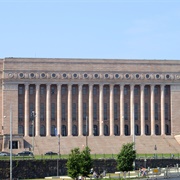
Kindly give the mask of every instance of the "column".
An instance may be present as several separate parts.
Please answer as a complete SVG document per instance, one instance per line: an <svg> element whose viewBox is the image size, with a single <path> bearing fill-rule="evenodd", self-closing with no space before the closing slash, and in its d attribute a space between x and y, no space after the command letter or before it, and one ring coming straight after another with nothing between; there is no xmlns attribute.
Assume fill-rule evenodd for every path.
<svg viewBox="0 0 180 180"><path fill-rule="evenodd" d="M36 98L35 103L36 103L35 106L35 114L36 112L35 121L35 136L40 136L40 85L38 84L36 84L36 91L35 100Z"/></svg>
<svg viewBox="0 0 180 180"><path fill-rule="evenodd" d="M164 97L164 85L161 85L161 135L165 135L165 112L164 105L165 103L164 100L165 102Z"/></svg>
<svg viewBox="0 0 180 180"><path fill-rule="evenodd" d="M104 135L104 125L103 120L104 122L104 116L103 111L104 113L103 108L103 84L100 84L99 87L99 129L100 131L99 135L102 136Z"/></svg>
<svg viewBox="0 0 180 180"><path fill-rule="evenodd" d="M124 135L124 85L122 85L124 84L120 85L120 135Z"/></svg>
<svg viewBox="0 0 180 180"><path fill-rule="evenodd" d="M78 87L78 132L79 136L82 136L83 134L83 117L82 102L83 104L82 99L82 84L79 84Z"/></svg>
<svg viewBox="0 0 180 180"><path fill-rule="evenodd" d="M93 136L93 85L91 84L89 84L89 136Z"/></svg>
<svg viewBox="0 0 180 180"><path fill-rule="evenodd" d="M61 135L61 122L62 118L61 109L61 84L57 84L57 134L60 135Z"/></svg>
<svg viewBox="0 0 180 180"><path fill-rule="evenodd" d="M46 87L46 136L50 136L51 134L51 104L50 93L51 95L50 90L50 84L47 84Z"/></svg>
<svg viewBox="0 0 180 180"><path fill-rule="evenodd" d="M70 84L68 84L68 136L71 136L72 134L72 85Z"/></svg>
<svg viewBox="0 0 180 180"><path fill-rule="evenodd" d="M140 98L140 103L141 109L140 107L141 111L140 109L141 117L141 135L144 135L145 133L145 124L144 109L144 85L141 85L140 87L141 91Z"/></svg>
<svg viewBox="0 0 180 180"><path fill-rule="evenodd" d="M155 121L154 106L154 85L151 85L151 135L155 135Z"/></svg>
<svg viewBox="0 0 180 180"><path fill-rule="evenodd" d="M131 135L134 135L135 131L134 127L135 128L134 112L134 85L131 84L130 87L130 114L131 124L130 122L131 126Z"/></svg>
<svg viewBox="0 0 180 180"><path fill-rule="evenodd" d="M110 110L109 108L110 112L110 136L113 136L114 134L114 86L112 83L110 86Z"/></svg>
<svg viewBox="0 0 180 180"><path fill-rule="evenodd" d="M25 84L25 116L24 114L25 118L25 127L24 134L25 136L29 136L29 84Z"/></svg>

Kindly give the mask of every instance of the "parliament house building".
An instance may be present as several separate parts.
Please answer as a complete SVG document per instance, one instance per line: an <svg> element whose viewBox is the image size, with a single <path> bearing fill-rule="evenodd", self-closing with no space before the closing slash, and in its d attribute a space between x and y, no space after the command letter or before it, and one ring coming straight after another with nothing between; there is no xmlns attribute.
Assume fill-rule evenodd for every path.
<svg viewBox="0 0 180 180"><path fill-rule="evenodd" d="M0 88L0 151L8 151L10 146L10 138L12 134L12 146L15 153L25 150L31 150L36 154L42 154L48 151L52 151L67 154L73 148L78 147L81 149L88 145L92 152L99 154L105 153L109 154L118 153L121 147L124 143L133 142L138 153L180 153L180 60L142 60L134 59L130 60L126 59L79 59L57 58L17 58L9 57L0 60L0 77L1 81Z"/></svg>

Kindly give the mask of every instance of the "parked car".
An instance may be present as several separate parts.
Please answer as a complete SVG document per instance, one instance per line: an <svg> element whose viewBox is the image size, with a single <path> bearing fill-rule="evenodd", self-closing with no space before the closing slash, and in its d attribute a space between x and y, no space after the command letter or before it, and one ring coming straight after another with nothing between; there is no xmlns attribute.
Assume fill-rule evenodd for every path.
<svg viewBox="0 0 180 180"><path fill-rule="evenodd" d="M2 152L4 151L0 152L0 156L10 156L10 153L8 152Z"/></svg>
<svg viewBox="0 0 180 180"><path fill-rule="evenodd" d="M58 155L58 153L50 151L48 152L47 152L43 155Z"/></svg>
<svg viewBox="0 0 180 180"><path fill-rule="evenodd" d="M17 156L34 156L32 152L30 151L24 151L17 153Z"/></svg>

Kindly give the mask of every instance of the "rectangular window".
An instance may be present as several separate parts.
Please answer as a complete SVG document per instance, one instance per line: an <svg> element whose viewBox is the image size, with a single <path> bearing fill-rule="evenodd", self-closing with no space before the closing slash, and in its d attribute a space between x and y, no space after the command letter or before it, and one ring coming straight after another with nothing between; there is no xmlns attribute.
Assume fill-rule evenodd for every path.
<svg viewBox="0 0 180 180"><path fill-rule="evenodd" d="M62 86L62 90L61 93L62 95L66 94L66 90L67 91L65 86Z"/></svg>
<svg viewBox="0 0 180 180"><path fill-rule="evenodd" d="M43 103L41 103L40 106L40 120L43 121L44 121L44 116L45 108Z"/></svg>
<svg viewBox="0 0 180 180"><path fill-rule="evenodd" d="M158 103L155 103L155 120L158 120Z"/></svg>
<svg viewBox="0 0 180 180"><path fill-rule="evenodd" d="M118 110L117 103L114 103L114 120L117 120L118 118Z"/></svg>
<svg viewBox="0 0 180 180"><path fill-rule="evenodd" d="M168 103L165 103L165 120L166 120L170 119L168 118L169 114L169 110Z"/></svg>
<svg viewBox="0 0 180 180"><path fill-rule="evenodd" d="M128 104L126 102L124 105L124 119L127 120L128 120Z"/></svg>
<svg viewBox="0 0 180 180"><path fill-rule="evenodd" d="M156 85L154 89L154 94L157 95L158 95L158 87Z"/></svg>
<svg viewBox="0 0 180 180"><path fill-rule="evenodd" d="M87 87L85 86L83 86L83 95L87 94Z"/></svg>
<svg viewBox="0 0 180 180"><path fill-rule="evenodd" d="M97 120L97 103L94 103L93 108L93 119L96 120Z"/></svg>
<svg viewBox="0 0 180 180"><path fill-rule="evenodd" d="M72 116L73 120L76 120L76 103L73 103L72 108Z"/></svg>
<svg viewBox="0 0 180 180"><path fill-rule="evenodd" d="M144 93L146 96L149 95L149 90L148 86L145 86L144 89Z"/></svg>
<svg viewBox="0 0 180 180"><path fill-rule="evenodd" d="M139 88L135 86L134 89L134 95L138 95L139 93Z"/></svg>
<svg viewBox="0 0 180 180"><path fill-rule="evenodd" d="M165 95L169 95L169 90L168 86L165 86Z"/></svg>
<svg viewBox="0 0 180 180"><path fill-rule="evenodd" d="M86 120L87 112L86 113L87 106L86 108L86 103L83 103L83 120Z"/></svg>
<svg viewBox="0 0 180 180"><path fill-rule="evenodd" d="M104 120L107 120L107 103L104 103Z"/></svg>
<svg viewBox="0 0 180 180"><path fill-rule="evenodd" d="M138 120L138 103L135 103L134 108L134 116L135 120Z"/></svg>
<svg viewBox="0 0 180 180"><path fill-rule="evenodd" d="M145 120L148 120L148 103L145 103Z"/></svg>
<svg viewBox="0 0 180 180"><path fill-rule="evenodd" d="M30 86L30 91L29 92L31 95L34 94L34 87L32 86Z"/></svg>
<svg viewBox="0 0 180 180"><path fill-rule="evenodd" d="M21 86L20 85L18 89L20 89L18 91L20 95L24 94L24 88Z"/></svg>
<svg viewBox="0 0 180 180"><path fill-rule="evenodd" d="M34 111L34 104L32 103L30 103L29 110L30 120L33 120L33 117L31 115L32 111Z"/></svg>
<svg viewBox="0 0 180 180"><path fill-rule="evenodd" d="M116 87L114 87L114 94L115 96L118 92L118 88Z"/></svg>
<svg viewBox="0 0 180 180"><path fill-rule="evenodd" d="M127 95L128 93L128 88L126 87L124 87L124 95Z"/></svg>
<svg viewBox="0 0 180 180"><path fill-rule="evenodd" d="M93 89L93 95L97 95L97 87L94 86Z"/></svg>
<svg viewBox="0 0 180 180"><path fill-rule="evenodd" d="M103 90L103 94L106 95L107 93L107 87L104 87Z"/></svg>
<svg viewBox="0 0 180 180"><path fill-rule="evenodd" d="M51 120L55 120L55 103L51 103Z"/></svg>
<svg viewBox="0 0 180 180"><path fill-rule="evenodd" d="M23 119L23 104L21 103L19 103L18 108L18 117L19 121L22 121Z"/></svg>
<svg viewBox="0 0 180 180"><path fill-rule="evenodd" d="M40 89L40 93L41 95L45 94L45 87L41 86Z"/></svg>
<svg viewBox="0 0 180 180"><path fill-rule="evenodd" d="M65 103L62 103L62 120L66 120L65 114L67 113L65 113L66 111Z"/></svg>
<svg viewBox="0 0 180 180"><path fill-rule="evenodd" d="M52 95L55 94L55 87L53 86L51 86L51 93Z"/></svg>
<svg viewBox="0 0 180 180"><path fill-rule="evenodd" d="M75 95L76 93L76 87L74 85L72 88L72 94Z"/></svg>

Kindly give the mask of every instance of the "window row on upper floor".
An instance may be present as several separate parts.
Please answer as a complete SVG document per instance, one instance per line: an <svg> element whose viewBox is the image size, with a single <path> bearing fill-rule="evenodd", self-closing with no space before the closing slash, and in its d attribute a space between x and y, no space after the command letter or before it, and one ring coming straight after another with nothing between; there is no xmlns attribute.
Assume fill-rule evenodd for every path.
<svg viewBox="0 0 180 180"><path fill-rule="evenodd" d="M134 95L139 95L140 93L140 87L141 86L137 85L135 86L134 87ZM157 85L155 86L154 87L154 94L156 95L160 94L160 87L161 86ZM29 87L29 94L31 95L35 94L35 86L31 85ZM83 88L82 93L85 95L89 93L89 87L86 85L84 85ZM126 85L125 87L124 85L124 95L128 95L130 92L130 86ZM148 86L144 86L144 93L145 95L149 95L150 93L150 86L146 85ZM97 85L93 86L93 93L94 95L98 95L99 93L99 89ZM67 94L68 88L67 86L62 86L61 91L61 93L62 95ZM78 86L72 86L72 93L73 95L77 95L78 93ZM19 95L25 94L24 93L25 89L24 86L19 86L18 91ZM46 93L46 87L44 86L40 86L40 93L41 95L45 95ZM57 94L57 90L56 86L51 85L53 86L51 86L51 91L50 91L52 95L55 94ZM104 95L109 94L109 86L104 86L103 89L103 93ZM170 92L170 86L166 85L168 86L164 86L165 95L168 95ZM114 86L114 93L115 95L119 93L120 93L120 87L116 86Z"/></svg>

